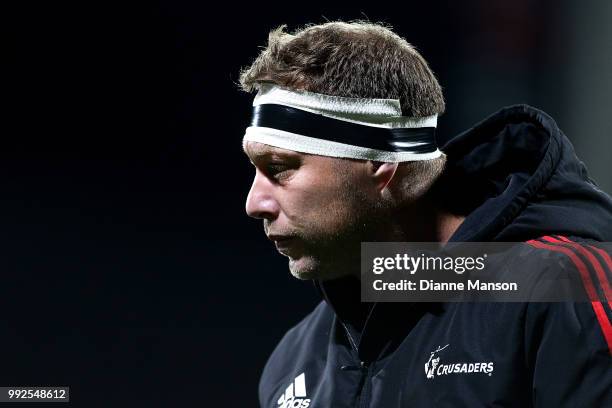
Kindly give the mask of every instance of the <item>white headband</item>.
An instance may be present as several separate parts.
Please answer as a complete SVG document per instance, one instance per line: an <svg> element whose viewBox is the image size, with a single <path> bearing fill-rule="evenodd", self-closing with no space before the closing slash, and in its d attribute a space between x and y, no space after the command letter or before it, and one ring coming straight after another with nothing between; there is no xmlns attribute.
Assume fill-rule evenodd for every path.
<svg viewBox="0 0 612 408"><path fill-rule="evenodd" d="M434 131L437 124L437 115L420 118L402 117L399 99L385 99L349 98L286 89L269 83L262 83L253 102L254 111L252 124L246 130L242 144L251 141L299 152L334 157L351 158L386 162L398 162L434 159L442 155L435 144Z"/></svg>

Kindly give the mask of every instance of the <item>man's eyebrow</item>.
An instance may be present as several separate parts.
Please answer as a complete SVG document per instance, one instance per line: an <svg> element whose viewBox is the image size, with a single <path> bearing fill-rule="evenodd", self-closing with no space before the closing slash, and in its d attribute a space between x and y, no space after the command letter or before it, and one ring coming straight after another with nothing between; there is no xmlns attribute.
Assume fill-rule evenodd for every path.
<svg viewBox="0 0 612 408"><path fill-rule="evenodd" d="M299 157L299 153L295 152L279 150L272 148L261 148L253 150L247 150L246 145L243 145L242 150L251 160L267 158L267 157L276 156L282 158L293 159Z"/></svg>
<svg viewBox="0 0 612 408"><path fill-rule="evenodd" d="M275 152L272 151L267 149L247 149L245 144L242 149L244 153L245 154L250 158L259 158L271 155Z"/></svg>

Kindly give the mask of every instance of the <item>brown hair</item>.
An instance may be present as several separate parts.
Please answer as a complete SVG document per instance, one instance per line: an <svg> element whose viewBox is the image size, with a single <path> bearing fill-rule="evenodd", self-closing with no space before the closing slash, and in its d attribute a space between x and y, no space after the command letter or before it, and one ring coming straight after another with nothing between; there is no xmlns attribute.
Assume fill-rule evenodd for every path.
<svg viewBox="0 0 612 408"><path fill-rule="evenodd" d="M250 66L241 71L240 82L243 90L250 92L255 90L259 82L272 82L285 87L330 95L349 97L400 99L403 116L422 117L442 113L445 107L441 87L426 62L413 46L385 26L361 21L348 22L334 22L308 26L291 34L285 32L286 25L270 31L267 46Z"/></svg>
<svg viewBox="0 0 612 408"><path fill-rule="evenodd" d="M267 46L249 67L244 68L240 74L240 85L244 91L254 92L260 82L271 82L284 87L329 95L346 97L399 99L403 116L422 117L443 113L445 105L441 87L424 59L411 44L383 25L360 21L345 22L338 21L317 25L310 25L291 33L285 32L286 25L280 26L269 33ZM403 174L408 175L403 182L408 199L415 199L426 192L442 172L446 161L446 155L436 159L401 163Z"/></svg>

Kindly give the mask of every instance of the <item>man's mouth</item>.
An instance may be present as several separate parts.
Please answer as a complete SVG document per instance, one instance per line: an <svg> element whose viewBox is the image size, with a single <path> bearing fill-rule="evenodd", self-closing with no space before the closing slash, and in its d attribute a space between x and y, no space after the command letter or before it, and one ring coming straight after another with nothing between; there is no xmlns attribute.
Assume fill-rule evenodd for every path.
<svg viewBox="0 0 612 408"><path fill-rule="evenodd" d="M271 235L267 237L276 244L274 245L282 245L291 241L295 238L290 236Z"/></svg>
<svg viewBox="0 0 612 408"><path fill-rule="evenodd" d="M292 242L293 242L295 238L291 237L288 237L280 239L275 239L274 242L277 249L290 246Z"/></svg>
<svg viewBox="0 0 612 408"><path fill-rule="evenodd" d="M281 253L285 255L289 255L288 251L289 252L291 248L296 242L297 238L293 236L270 235L268 238L273 241L277 250Z"/></svg>
<svg viewBox="0 0 612 408"><path fill-rule="evenodd" d="M281 241L292 238L292 236L288 235L272 234L268 234L267 237L272 241Z"/></svg>

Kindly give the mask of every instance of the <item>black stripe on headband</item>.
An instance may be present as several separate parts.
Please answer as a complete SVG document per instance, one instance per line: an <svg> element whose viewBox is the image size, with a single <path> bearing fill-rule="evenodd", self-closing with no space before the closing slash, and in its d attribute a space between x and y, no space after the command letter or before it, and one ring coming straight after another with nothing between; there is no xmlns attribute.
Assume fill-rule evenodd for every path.
<svg viewBox="0 0 612 408"><path fill-rule="evenodd" d="M282 105L272 104L254 106L251 126L272 128L319 139L368 148L392 152L430 153L436 151L435 127L413 128L403 128L393 129L373 127L347 122ZM417 146L403 146L404 143L423 143Z"/></svg>

